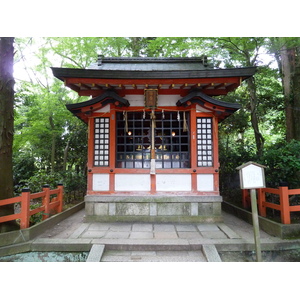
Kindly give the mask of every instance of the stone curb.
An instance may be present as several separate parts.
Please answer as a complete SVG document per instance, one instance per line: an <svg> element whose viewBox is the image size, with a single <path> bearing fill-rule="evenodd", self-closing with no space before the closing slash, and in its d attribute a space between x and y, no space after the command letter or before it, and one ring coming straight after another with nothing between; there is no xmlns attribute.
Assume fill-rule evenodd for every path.
<svg viewBox="0 0 300 300"><path fill-rule="evenodd" d="M48 229L77 212L84 208L84 202L82 202L66 210L47 219L29 228L0 234L0 247L12 245L21 243L32 240L39 235Z"/></svg>

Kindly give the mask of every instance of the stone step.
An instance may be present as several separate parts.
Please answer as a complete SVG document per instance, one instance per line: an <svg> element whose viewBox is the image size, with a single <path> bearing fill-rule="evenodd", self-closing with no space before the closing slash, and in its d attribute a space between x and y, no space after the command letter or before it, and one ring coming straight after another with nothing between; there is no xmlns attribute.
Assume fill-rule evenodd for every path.
<svg viewBox="0 0 300 300"><path fill-rule="evenodd" d="M127 245L120 245L116 248L105 247L103 244L93 244L91 248L86 262L221 262L221 259L214 244L202 245L201 249L193 250L181 248L176 249L167 245L155 247L151 249L146 246L148 245L132 245L128 249Z"/></svg>
<svg viewBox="0 0 300 300"><path fill-rule="evenodd" d="M133 251L111 250L106 250L102 256L101 262L208 262L202 251L199 250L195 251L168 251L164 250L160 251Z"/></svg>

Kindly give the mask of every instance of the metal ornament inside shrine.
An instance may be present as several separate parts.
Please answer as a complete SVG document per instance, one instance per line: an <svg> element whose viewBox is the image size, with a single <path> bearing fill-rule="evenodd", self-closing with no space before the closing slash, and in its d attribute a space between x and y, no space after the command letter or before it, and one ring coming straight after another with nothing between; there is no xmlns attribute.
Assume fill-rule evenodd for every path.
<svg viewBox="0 0 300 300"><path fill-rule="evenodd" d="M66 68L52 68L54 76L64 82L65 86L75 91L81 96L90 96L89 100L74 104L67 105L67 109L88 125L88 171L87 194L85 198L86 218L90 220L113 221L146 221L217 222L221 221L221 197L219 191L218 124L240 108L239 103L227 103L216 98L234 90L245 80L254 75L256 68L216 69L209 66L206 57L196 58L126 58L122 57L106 58L99 56L98 62L86 69Z"/></svg>

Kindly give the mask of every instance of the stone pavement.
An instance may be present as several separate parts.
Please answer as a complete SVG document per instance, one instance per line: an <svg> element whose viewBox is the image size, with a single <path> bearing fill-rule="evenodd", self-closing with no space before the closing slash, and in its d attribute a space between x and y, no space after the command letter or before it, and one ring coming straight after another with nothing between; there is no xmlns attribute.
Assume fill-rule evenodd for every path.
<svg viewBox="0 0 300 300"><path fill-rule="evenodd" d="M215 224L155 223L103 223L99 222L87 223L84 222L84 211L83 209L45 232L37 238L33 243L38 249L38 245L46 244L57 245L85 244L89 244L90 250L90 254L87 261L106 261L110 262L123 261L190 261L199 262L206 261L217 262L221 261L218 251L252 251L255 249L253 232L253 227L244 221L228 213L222 212L224 222ZM262 250L266 250L279 249L281 244L287 245L290 242L276 237L273 237L261 230L260 233Z"/></svg>

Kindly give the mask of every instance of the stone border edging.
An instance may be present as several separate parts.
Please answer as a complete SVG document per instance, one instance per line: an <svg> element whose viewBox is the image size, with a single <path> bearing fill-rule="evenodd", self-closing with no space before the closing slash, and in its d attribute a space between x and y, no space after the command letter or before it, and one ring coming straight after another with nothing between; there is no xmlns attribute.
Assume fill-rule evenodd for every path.
<svg viewBox="0 0 300 300"><path fill-rule="evenodd" d="M259 225L261 229L270 235L278 237L282 239L293 239L300 238L300 224L284 224L278 223L263 217L259 216ZM230 213L243 220L252 225L252 214L248 211L232 204L224 201L222 203L222 209L226 212Z"/></svg>
<svg viewBox="0 0 300 300"><path fill-rule="evenodd" d="M45 220L29 228L14 231L0 234L0 248L6 246L18 244L30 241L36 237L41 234L50 227L55 225L68 217L84 208L84 201L72 207Z"/></svg>

